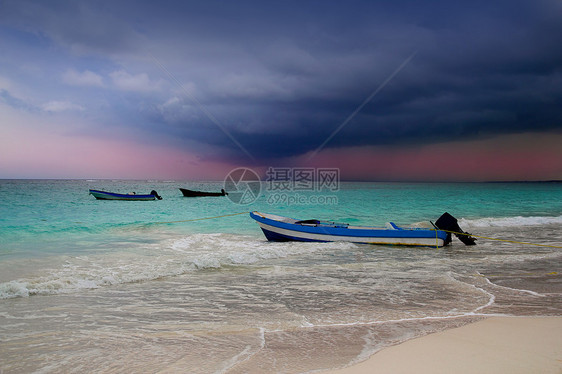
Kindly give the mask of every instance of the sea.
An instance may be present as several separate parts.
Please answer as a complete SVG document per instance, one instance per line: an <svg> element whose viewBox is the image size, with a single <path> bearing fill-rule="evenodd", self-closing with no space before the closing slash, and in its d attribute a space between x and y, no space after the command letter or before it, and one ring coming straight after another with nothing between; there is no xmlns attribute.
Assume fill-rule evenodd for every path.
<svg viewBox="0 0 562 374"><path fill-rule="evenodd" d="M311 373L348 366L362 361L383 348L438 331L457 327L491 316L560 316L562 312L562 183L388 183L342 182L327 189L308 191L262 187L250 200L233 199L228 196L191 198L183 197L179 188L219 192L224 182L137 180L0 180L0 373ZM476 246L466 246L456 239L445 248L385 246L337 243L268 242L248 213L253 210L301 219L324 219L356 225L384 226L389 220L400 226L428 227L445 211L457 218L462 229L478 236ZM151 201L103 201L89 195L89 189L138 194L156 190L164 199Z"/></svg>

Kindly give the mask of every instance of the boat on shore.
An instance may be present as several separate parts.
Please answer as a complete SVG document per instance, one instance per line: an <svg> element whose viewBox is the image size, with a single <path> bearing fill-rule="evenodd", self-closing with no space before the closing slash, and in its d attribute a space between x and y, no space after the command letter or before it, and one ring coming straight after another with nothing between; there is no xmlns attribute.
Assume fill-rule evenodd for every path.
<svg viewBox="0 0 562 374"><path fill-rule="evenodd" d="M208 192L192 190L187 189L183 188L179 188L182 193L184 197L202 197L225 196L229 194L223 189L221 189L221 192Z"/></svg>
<svg viewBox="0 0 562 374"><path fill-rule="evenodd" d="M365 226L353 226L348 224L317 220L318 219L301 220L255 211L250 213L250 217L257 221L264 234L269 241L293 241L326 242L342 241L365 244L442 247L450 243L452 232L458 233L466 239L471 239L474 245L474 239L462 231L454 231L458 226L454 217L446 213L438 220L434 229L424 228L407 228L399 227L390 221L385 228L381 228Z"/></svg>
<svg viewBox="0 0 562 374"><path fill-rule="evenodd" d="M154 189L148 194L138 194L134 193L124 194L110 192L90 189L89 194L93 195L96 199L101 200L117 200L140 201L145 201L158 199L159 200L163 199Z"/></svg>

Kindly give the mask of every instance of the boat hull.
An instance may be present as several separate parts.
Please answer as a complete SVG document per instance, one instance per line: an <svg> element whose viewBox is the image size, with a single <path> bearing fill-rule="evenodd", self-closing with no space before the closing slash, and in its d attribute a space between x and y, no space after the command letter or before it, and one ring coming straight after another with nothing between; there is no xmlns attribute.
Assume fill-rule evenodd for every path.
<svg viewBox="0 0 562 374"><path fill-rule="evenodd" d="M211 192L197 191L181 188L179 188L182 193L184 197L210 197L225 196L226 194L227 193L219 192Z"/></svg>
<svg viewBox="0 0 562 374"><path fill-rule="evenodd" d="M145 201L154 200L157 198L153 195L147 195L125 194L121 194L103 191L97 190L89 190L89 193L99 200L116 200L139 201Z"/></svg>
<svg viewBox="0 0 562 374"><path fill-rule="evenodd" d="M269 241L296 241L319 242L331 242L340 241L367 244L411 246L420 246L443 247L447 237L447 233L440 230L411 228L394 228L390 229L369 227L351 226L334 224L326 225L321 224L317 225L302 225L290 222L284 222L274 219L276 216L253 212L249 214L258 224Z"/></svg>

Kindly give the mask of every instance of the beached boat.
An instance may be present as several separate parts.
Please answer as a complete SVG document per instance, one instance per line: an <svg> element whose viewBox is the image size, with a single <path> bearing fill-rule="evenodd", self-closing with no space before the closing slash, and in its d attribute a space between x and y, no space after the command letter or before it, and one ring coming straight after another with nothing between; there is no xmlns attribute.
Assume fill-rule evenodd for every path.
<svg viewBox="0 0 562 374"><path fill-rule="evenodd" d="M253 211L249 215L258 223L266 237L270 241L301 241L324 242L343 241L357 243L390 245L423 246L442 247L450 243L452 229L458 227L455 218L446 213L437 221L435 229L421 228L407 228L399 227L390 221L385 228L362 226L353 226L348 224L323 221L314 219L308 220L298 220L286 217ZM464 239L471 238L466 234ZM462 233L459 227L459 231L454 231Z"/></svg>
<svg viewBox="0 0 562 374"><path fill-rule="evenodd" d="M184 197L201 197L224 196L229 194L223 189L221 189L221 192L208 192L191 190L183 188L179 188L182 193Z"/></svg>
<svg viewBox="0 0 562 374"><path fill-rule="evenodd" d="M138 194L134 193L126 194L122 194L90 189L89 194L93 195L96 199L101 200L118 200L141 201L154 200L156 199L161 200L162 198L154 189L148 194Z"/></svg>

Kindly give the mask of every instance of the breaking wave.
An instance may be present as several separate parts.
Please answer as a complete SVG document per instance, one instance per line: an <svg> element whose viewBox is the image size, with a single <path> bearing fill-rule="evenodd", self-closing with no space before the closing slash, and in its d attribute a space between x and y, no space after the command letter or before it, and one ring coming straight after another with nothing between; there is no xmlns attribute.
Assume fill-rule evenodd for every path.
<svg viewBox="0 0 562 374"><path fill-rule="evenodd" d="M266 260L284 258L290 256L323 250L356 248L353 243L270 243L254 237L220 233L212 234L196 234L174 240L169 240L154 247L133 249L132 251L101 255L79 256L70 259L66 258L59 268L51 271L47 274L28 279L19 279L0 283L0 299L70 293L82 290L95 289L114 285L135 283L156 280L161 278L178 276L200 270L220 269L226 267L250 265Z"/></svg>
<svg viewBox="0 0 562 374"><path fill-rule="evenodd" d="M463 228L473 228L496 227L509 227L532 226L538 226L556 224L562 224L562 216L553 217L535 216L527 217L517 216L515 217L491 218L469 219L459 219L459 225Z"/></svg>

